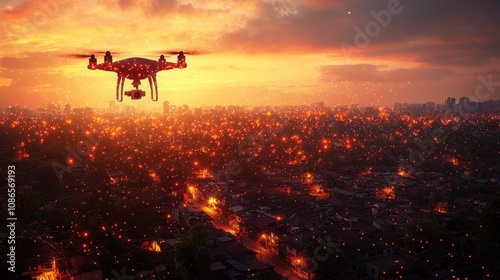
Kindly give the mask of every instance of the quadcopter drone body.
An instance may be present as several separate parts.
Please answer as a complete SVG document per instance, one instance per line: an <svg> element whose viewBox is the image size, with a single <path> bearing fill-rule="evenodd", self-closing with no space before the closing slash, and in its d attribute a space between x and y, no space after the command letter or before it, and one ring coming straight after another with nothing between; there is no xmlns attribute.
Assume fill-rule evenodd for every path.
<svg viewBox="0 0 500 280"><path fill-rule="evenodd" d="M171 62L167 62L164 55L161 55L158 61L139 57L133 57L113 62L111 53L107 51L104 57L104 63L98 64L94 54L90 55L88 69L93 70L99 70L115 72L117 73L118 77L116 88L116 100L119 102L123 101L124 87L124 83L125 79L130 79L135 89L125 92L125 96L130 96L132 100L137 100L146 95L145 91L139 89L139 85L141 85L141 80L147 79L150 85L151 99L154 101L158 101L158 87L156 77L156 73L160 71L173 69L177 68L182 69L187 67L185 60L184 52L175 52L177 55L177 63Z"/></svg>

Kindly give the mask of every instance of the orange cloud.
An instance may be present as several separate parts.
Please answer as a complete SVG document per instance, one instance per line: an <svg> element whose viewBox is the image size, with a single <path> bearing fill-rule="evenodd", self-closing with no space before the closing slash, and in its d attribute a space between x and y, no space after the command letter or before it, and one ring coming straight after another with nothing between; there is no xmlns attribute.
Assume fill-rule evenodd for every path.
<svg viewBox="0 0 500 280"><path fill-rule="evenodd" d="M381 70L387 66L367 64L356 64L354 65L330 65L321 67L322 76L323 80L328 80L335 79L335 81L359 81L382 82L414 82L426 80L435 81L453 75L451 70L444 68L410 68L408 69L400 68L385 70Z"/></svg>
<svg viewBox="0 0 500 280"><path fill-rule="evenodd" d="M0 87L7 87L11 85L12 84L12 80L8 78L0 77Z"/></svg>
<svg viewBox="0 0 500 280"><path fill-rule="evenodd" d="M69 7L74 4L72 0L24 0L16 5L9 5L0 11L0 23L3 22L14 21L23 19L27 19L31 21L35 25L39 24L43 21L45 21L47 17L52 17L56 16L63 10Z"/></svg>

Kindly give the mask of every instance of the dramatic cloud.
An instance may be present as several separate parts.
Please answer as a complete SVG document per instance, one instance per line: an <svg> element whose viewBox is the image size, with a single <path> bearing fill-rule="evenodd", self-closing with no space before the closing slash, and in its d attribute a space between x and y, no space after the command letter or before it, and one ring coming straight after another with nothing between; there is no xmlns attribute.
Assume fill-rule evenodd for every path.
<svg viewBox="0 0 500 280"><path fill-rule="evenodd" d="M20 20L29 22L33 25L43 25L52 17L56 16L65 10L71 9L76 3L76 1L70 0L28 0L24 1L8 0L0 6L0 23ZM95 4L97 0L80 0L81 4L88 5Z"/></svg>
<svg viewBox="0 0 500 280"><path fill-rule="evenodd" d="M114 98L116 73L87 70L87 59L62 59L60 55L67 53L91 53L108 50L114 53L114 61L134 56L156 59L160 53L154 50L178 50L199 49L207 51L205 56L187 56L187 69L162 72L158 75L161 99L192 106L237 103L241 105L295 104L325 101L330 104L391 104L395 102L442 102L448 96L458 97L473 94L479 82L477 76L493 74L492 81L500 80L497 72L500 67L500 30L500 1L484 0L480 4L464 0L419 1L401 0L362 0L351 1L327 0L138 0L6 0L0 6L0 107L6 107L14 102L31 106L53 102L75 102L74 107L84 103L105 106ZM159 103L128 103L123 104L152 108ZM132 83L128 80L125 85L129 89ZM97 61L103 61L100 53ZM167 58L175 62L175 56Z"/></svg>
<svg viewBox="0 0 500 280"><path fill-rule="evenodd" d="M451 75L454 73L450 70L442 68L419 68L405 69L399 68L397 69L383 70L386 66L373 65L369 64L358 64L354 65L330 65L321 67L322 79L327 80L333 79L336 81L359 81L382 82L416 82L426 80L435 81Z"/></svg>
<svg viewBox="0 0 500 280"><path fill-rule="evenodd" d="M346 49L342 44L353 46L348 52L353 54L351 58L409 57L415 61L428 64L441 65L474 66L485 64L495 59L499 59L500 37L492 35L500 33L500 18L496 13L500 8L500 1L486 1L478 5L465 0L453 1L449 0L437 1L394 1L377 1L343 2L333 1L331 6L322 1L304 1L293 6L288 1L286 5L291 12L285 14L276 6L276 2L259 2L258 7L259 12L242 27L222 36L221 43L228 49L239 49L253 52L298 51L325 51L345 53ZM388 7L390 2L399 3L393 14Z"/></svg>

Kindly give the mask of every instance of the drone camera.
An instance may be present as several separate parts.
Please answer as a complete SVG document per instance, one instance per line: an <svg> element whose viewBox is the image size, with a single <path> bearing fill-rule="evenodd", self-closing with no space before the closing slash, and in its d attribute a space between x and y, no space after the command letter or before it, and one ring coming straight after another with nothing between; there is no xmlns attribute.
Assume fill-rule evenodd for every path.
<svg viewBox="0 0 500 280"><path fill-rule="evenodd" d="M138 100L145 96L146 94L146 92L141 90L132 90L130 91L125 92L126 97L127 96L130 96L132 100Z"/></svg>

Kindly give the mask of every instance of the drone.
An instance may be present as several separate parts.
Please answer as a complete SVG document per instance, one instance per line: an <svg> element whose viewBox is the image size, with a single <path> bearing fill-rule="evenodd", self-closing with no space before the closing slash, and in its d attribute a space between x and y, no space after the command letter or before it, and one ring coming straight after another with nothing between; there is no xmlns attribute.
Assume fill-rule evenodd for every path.
<svg viewBox="0 0 500 280"><path fill-rule="evenodd" d="M129 96L133 100L138 100L147 95L146 92L140 89L141 80L148 79L152 101L158 101L158 86L156 76L157 72L176 68L183 69L187 67L185 54L196 54L196 52L168 51L167 54L172 55L177 55L177 63L166 61L165 56L162 54L157 61L140 57L133 57L113 62L112 56L110 51L106 51L104 57L104 63L98 64L95 54L87 55L70 55L73 57L89 57L89 63L87 68L91 70L101 70L105 71L116 72L118 77L116 87L116 99L119 103L123 101L123 95ZM127 91L124 92L124 83L126 79L132 80L133 90Z"/></svg>

